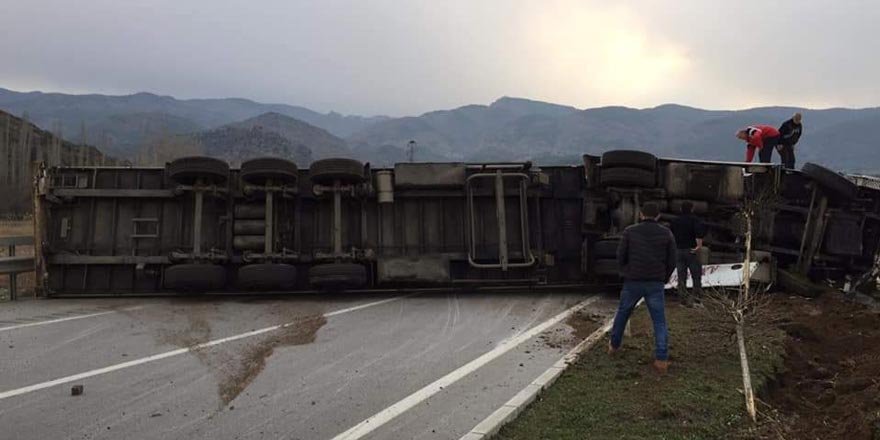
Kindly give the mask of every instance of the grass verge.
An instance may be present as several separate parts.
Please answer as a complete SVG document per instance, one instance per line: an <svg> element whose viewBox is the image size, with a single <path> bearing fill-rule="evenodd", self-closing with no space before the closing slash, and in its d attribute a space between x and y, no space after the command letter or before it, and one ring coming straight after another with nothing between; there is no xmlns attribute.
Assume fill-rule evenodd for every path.
<svg viewBox="0 0 880 440"><path fill-rule="evenodd" d="M633 314L630 337L626 338L622 350L611 358L605 351L605 341L586 353L513 422L503 428L496 438L509 440L568 439L715 439L738 435L748 423L741 392L742 382L739 359L734 339L732 321L718 312L705 309L689 309L669 304L667 311L670 333L670 373L665 376L657 375L650 366L653 360L653 336L650 318L643 306ZM761 387L783 367L785 333L768 324L756 323L747 328L748 351L754 386Z"/></svg>

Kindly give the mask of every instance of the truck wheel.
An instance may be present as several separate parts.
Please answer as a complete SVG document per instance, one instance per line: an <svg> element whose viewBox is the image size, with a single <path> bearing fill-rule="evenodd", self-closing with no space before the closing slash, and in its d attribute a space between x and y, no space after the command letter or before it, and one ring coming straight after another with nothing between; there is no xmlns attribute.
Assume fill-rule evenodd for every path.
<svg viewBox="0 0 880 440"><path fill-rule="evenodd" d="M164 280L164 284L167 289L183 292L200 292L222 290L226 285L226 270L221 266L210 264L177 264L169 267L165 269Z"/></svg>
<svg viewBox="0 0 880 440"><path fill-rule="evenodd" d="M327 185L332 185L335 180L339 180L345 184L353 184L365 182L364 165L360 162L352 159L340 158L331 158L315 161L310 167L310 177L313 183Z"/></svg>
<svg viewBox="0 0 880 440"><path fill-rule="evenodd" d="M593 272L596 275L606 277L620 277L620 268L618 263L616 259L598 259L594 261L592 266Z"/></svg>
<svg viewBox="0 0 880 440"><path fill-rule="evenodd" d="M646 187L648 188L656 186L656 179L655 172L637 168L622 167L618 168L602 168L600 171L600 181L603 186L640 187Z"/></svg>
<svg viewBox="0 0 880 440"><path fill-rule="evenodd" d="M616 259L617 251L619 244L619 240L601 240L594 243L593 248L593 256L597 259Z"/></svg>
<svg viewBox="0 0 880 440"><path fill-rule="evenodd" d="M309 280L312 285L324 289L356 288L363 286L367 283L367 276L366 267L360 264L346 263L336 263L332 264L323 264L312 266L309 271Z"/></svg>
<svg viewBox="0 0 880 440"><path fill-rule="evenodd" d="M838 173L829 169L813 163L806 163L802 168L802 172L815 180L820 185L831 190L848 199L853 199L857 197L858 189L857 185Z"/></svg>
<svg viewBox="0 0 880 440"><path fill-rule="evenodd" d="M265 234L253 235L235 235L233 238L233 249L240 251L261 251L265 249Z"/></svg>
<svg viewBox="0 0 880 440"><path fill-rule="evenodd" d="M279 158L268 157L252 159L242 163L240 175L241 179L245 182L256 185L265 185L268 179L281 184L292 184L297 181L298 173L297 165L291 161Z"/></svg>
<svg viewBox="0 0 880 440"><path fill-rule="evenodd" d="M169 178L180 184L187 185L193 185L199 178L209 184L224 184L228 180L229 174L229 165L224 161L215 158L198 156L178 158L166 165L166 173Z"/></svg>
<svg viewBox="0 0 880 440"><path fill-rule="evenodd" d="M700 200L674 199L670 201L668 206L669 212L676 215L681 214L681 207L684 202L689 202L693 205L692 214L704 214L708 213L709 209L708 202Z"/></svg>
<svg viewBox="0 0 880 440"><path fill-rule="evenodd" d="M657 159L654 155L646 152L634 150L614 150L603 153L601 161L602 168L623 167L636 168L655 172Z"/></svg>
<svg viewBox="0 0 880 440"><path fill-rule="evenodd" d="M249 264L238 269L238 287L247 291L289 291L296 289L296 281L297 271L294 266L286 264Z"/></svg>

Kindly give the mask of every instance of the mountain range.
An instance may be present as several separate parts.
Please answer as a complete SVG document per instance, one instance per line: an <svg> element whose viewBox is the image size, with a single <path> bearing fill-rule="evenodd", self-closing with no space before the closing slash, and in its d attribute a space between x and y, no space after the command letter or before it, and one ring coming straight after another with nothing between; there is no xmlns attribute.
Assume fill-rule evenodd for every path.
<svg viewBox="0 0 880 440"><path fill-rule="evenodd" d="M415 141L415 161L534 161L540 164L577 164L584 153L598 154L609 149L643 149L665 157L717 160L743 160L745 148L733 133L746 125L760 123L777 126L797 111L803 113L805 130L797 151L799 164L809 160L843 170L874 173L880 170L880 155L875 153L879 141L873 130L880 122L880 108L854 109L835 108L818 110L789 107L766 107L743 110L706 110L672 104L643 109L607 107L585 109L505 96L488 105L469 105L449 110L434 111L411 117L344 116L334 112L323 114L301 107L279 104L263 104L238 98L181 100L144 93L125 96L80 95L35 92L23 93L0 89L0 108L56 131L59 124L66 139L96 144L111 154L132 158L139 147L169 136L186 136L199 142L205 153L233 160L271 153L291 157L303 166L312 160L334 156L353 157L381 166L408 160L408 142Z"/></svg>
<svg viewBox="0 0 880 440"><path fill-rule="evenodd" d="M55 93L31 92L24 93L0 88L0 108L18 116L27 116L28 120L54 132L59 131L68 139L84 144L101 145L108 153L126 155L141 145L145 141L161 136L183 134L212 129L270 112L288 116L323 129L337 136L345 137L365 127L389 118L381 116L369 117L343 115L333 112L322 114L303 107L281 104L265 104L238 98L208 99L190 99L182 100L143 92L124 96L113 96L96 94L78 95Z"/></svg>

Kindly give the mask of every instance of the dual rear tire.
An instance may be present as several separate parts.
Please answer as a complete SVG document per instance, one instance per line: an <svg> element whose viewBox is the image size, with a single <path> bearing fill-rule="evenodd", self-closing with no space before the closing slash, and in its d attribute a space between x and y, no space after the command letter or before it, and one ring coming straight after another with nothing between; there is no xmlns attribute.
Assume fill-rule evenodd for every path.
<svg viewBox="0 0 880 440"><path fill-rule="evenodd" d="M614 150L604 153L601 160L600 183L604 186L631 187L641 187L650 188L656 186L656 179L657 157L649 153L633 150Z"/></svg>

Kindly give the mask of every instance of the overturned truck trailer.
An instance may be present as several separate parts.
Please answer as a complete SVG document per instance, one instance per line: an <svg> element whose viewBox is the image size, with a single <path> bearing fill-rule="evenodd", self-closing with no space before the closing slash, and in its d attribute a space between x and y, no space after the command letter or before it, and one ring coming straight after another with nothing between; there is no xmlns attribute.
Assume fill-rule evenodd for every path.
<svg viewBox="0 0 880 440"><path fill-rule="evenodd" d="M293 162L275 158L253 159L232 170L224 161L206 157L184 157L161 167L57 167L41 169L37 179L35 203L38 285L46 295L114 295L183 292L286 292L475 286L574 286L617 280L618 267L614 257L620 231L637 221L639 207L648 200L659 203L664 220L674 218L684 200L690 200L707 227L708 260L714 263L741 263L744 252L742 207L760 205L753 218L753 249L772 257L775 263L815 277L839 279L869 270L880 243L880 184L869 177L849 178L810 163L801 171L786 170L773 165L662 159L640 151L609 151L601 157L586 155L581 166L538 167L530 163L405 163L380 170L350 159L324 159L301 171Z"/></svg>

